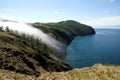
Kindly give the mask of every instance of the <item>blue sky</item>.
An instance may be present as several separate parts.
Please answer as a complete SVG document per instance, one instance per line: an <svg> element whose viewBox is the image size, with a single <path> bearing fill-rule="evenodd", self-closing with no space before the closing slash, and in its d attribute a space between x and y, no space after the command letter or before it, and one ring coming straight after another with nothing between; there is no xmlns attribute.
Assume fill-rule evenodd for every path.
<svg viewBox="0 0 120 80"><path fill-rule="evenodd" d="M1 0L0 3L0 18L6 19L19 21L22 22L56 22L65 20L69 20L69 19L78 21L79 22L93 26L115 26L120 25L120 0Z"/></svg>

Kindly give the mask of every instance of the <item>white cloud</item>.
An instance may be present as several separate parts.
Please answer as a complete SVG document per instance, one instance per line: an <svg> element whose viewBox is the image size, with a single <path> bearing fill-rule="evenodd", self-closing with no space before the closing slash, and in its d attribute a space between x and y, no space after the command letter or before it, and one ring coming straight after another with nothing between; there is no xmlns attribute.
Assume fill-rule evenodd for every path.
<svg viewBox="0 0 120 80"><path fill-rule="evenodd" d="M94 19L85 20L79 21L85 24L90 25L96 27L100 27L113 26L118 26L119 25L120 27L120 16L115 16L111 17L105 17Z"/></svg>

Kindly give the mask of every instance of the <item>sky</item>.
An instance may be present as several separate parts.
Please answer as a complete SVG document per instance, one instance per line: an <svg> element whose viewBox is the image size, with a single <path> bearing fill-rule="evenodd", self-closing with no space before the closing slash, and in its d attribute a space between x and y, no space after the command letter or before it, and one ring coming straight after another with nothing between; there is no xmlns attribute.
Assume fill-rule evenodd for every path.
<svg viewBox="0 0 120 80"><path fill-rule="evenodd" d="M24 22L57 22L67 20L75 20L81 23L82 23L95 27L103 27L110 26L108 27L115 26L120 26L120 0L0 0L0 18L5 19L17 21Z"/></svg>

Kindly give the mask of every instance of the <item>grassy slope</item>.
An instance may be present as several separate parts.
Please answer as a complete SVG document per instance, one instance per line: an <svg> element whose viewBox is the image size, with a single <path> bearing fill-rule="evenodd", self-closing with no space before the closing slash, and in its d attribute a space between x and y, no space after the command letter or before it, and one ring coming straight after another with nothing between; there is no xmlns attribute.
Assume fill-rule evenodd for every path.
<svg viewBox="0 0 120 80"><path fill-rule="evenodd" d="M43 44L41 43L39 43L33 39L30 38L30 39L19 36L17 36L7 32L1 32L0 30L0 68L8 70L14 71L25 74L38 76L39 74L40 73L48 71L59 71L57 72L72 69L69 65L64 62L56 57L57 56L53 55L53 52Z"/></svg>
<svg viewBox="0 0 120 80"><path fill-rule="evenodd" d="M68 21L64 21L56 23L33 23L32 25L37 28L39 28L44 32L49 34L56 38L58 40L66 44L69 44L73 39L75 37L78 35L82 35L80 36L86 35L95 34L95 32L93 28L89 26L82 24L72 20L66 20Z"/></svg>
<svg viewBox="0 0 120 80"><path fill-rule="evenodd" d="M4 70L0 70L0 80L10 79L11 80L119 80L120 78L120 66L118 66L108 65L110 66L106 65L97 64L91 67L87 67L79 69L74 69L70 71L65 72L61 72L45 73L40 75L42 76L35 78L37 77L25 75L9 71Z"/></svg>

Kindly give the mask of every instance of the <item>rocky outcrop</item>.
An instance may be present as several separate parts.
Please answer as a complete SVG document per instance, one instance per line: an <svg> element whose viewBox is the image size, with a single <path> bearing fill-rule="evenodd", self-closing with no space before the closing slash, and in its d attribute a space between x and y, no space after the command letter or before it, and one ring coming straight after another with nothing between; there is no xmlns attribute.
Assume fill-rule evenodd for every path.
<svg viewBox="0 0 120 80"><path fill-rule="evenodd" d="M39 76L40 72L37 71L35 67L35 62L34 64L35 61L31 58L33 57L30 57L29 53L25 51L12 49L12 48L3 47L3 49L1 46L0 51L1 52L4 54L0 56L0 68L6 69L9 70L14 71L25 74L30 75L32 75Z"/></svg>

